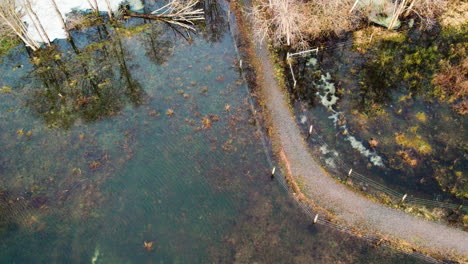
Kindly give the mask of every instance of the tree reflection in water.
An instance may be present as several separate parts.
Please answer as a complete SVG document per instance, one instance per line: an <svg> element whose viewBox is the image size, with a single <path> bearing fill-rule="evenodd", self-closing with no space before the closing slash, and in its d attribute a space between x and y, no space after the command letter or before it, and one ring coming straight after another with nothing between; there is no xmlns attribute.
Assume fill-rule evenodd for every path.
<svg viewBox="0 0 468 264"><path fill-rule="evenodd" d="M57 46L38 52L32 59L34 66L33 76L41 83L41 87L33 92L33 97L28 103L38 115L42 117L49 126L55 127L68 128L79 119L86 122L92 122L118 113L125 105L129 103L136 107L145 101L146 94L139 82L133 78L128 64L129 56L122 42L123 35L113 27L110 31L106 25L99 25L97 29L96 40L91 42L86 48L79 50L71 39L72 52L62 52ZM154 63L162 63L165 59L156 51L159 43L169 46L171 42L158 40L158 31L151 29L148 34L149 38L148 53Z"/></svg>
<svg viewBox="0 0 468 264"><path fill-rule="evenodd" d="M214 0L205 0L204 5L206 30L203 31L204 37L207 41L213 42L219 42L223 38L224 34L228 28L227 24L225 11L220 4L220 1Z"/></svg>

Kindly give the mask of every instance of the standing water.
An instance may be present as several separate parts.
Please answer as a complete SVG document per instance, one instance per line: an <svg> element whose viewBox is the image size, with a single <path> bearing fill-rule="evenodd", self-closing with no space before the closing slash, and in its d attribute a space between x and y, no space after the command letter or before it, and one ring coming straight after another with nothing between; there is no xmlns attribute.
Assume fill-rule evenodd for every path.
<svg viewBox="0 0 468 264"><path fill-rule="evenodd" d="M189 41L160 25L138 20L129 21L126 26L102 24L85 30L72 32L73 44L59 40L56 48L30 56L20 46L2 58L0 86L0 225L0 263L329 263L414 263L420 261L384 247L375 247L366 242L327 227L314 225L276 181L271 181L268 174L270 168L250 109L246 85L237 71L234 44L227 28L225 12L218 4L210 5L211 22Z"/></svg>

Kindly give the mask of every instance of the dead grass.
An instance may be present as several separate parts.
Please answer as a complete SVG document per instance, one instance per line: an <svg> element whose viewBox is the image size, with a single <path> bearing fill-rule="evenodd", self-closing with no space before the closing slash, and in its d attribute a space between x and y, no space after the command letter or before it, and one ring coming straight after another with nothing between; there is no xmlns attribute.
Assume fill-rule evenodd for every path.
<svg viewBox="0 0 468 264"><path fill-rule="evenodd" d="M468 19L468 2L465 1L455 0L448 4L447 6L447 10L441 15L440 20L441 25L445 27L452 27L457 29L461 29L461 27L467 23Z"/></svg>
<svg viewBox="0 0 468 264"><path fill-rule="evenodd" d="M307 23L308 19L306 12L305 5L299 1L293 0L256 0L250 14L253 25L253 34L255 39L261 42L268 36L276 44L296 45L301 46L306 46L305 39L305 35L303 31L303 25Z"/></svg>
<svg viewBox="0 0 468 264"><path fill-rule="evenodd" d="M414 12L424 19L433 19L439 17L445 11L446 11L449 1L447 0L415 0L412 2L414 2L413 6L407 11L410 12ZM451 1L454 2L456 1Z"/></svg>
<svg viewBox="0 0 468 264"><path fill-rule="evenodd" d="M308 40L332 34L338 34L353 29L360 17L359 13L351 13L349 12L354 2L353 0L319 0L306 2L297 0L256 0L250 14L252 19L255 39L260 41L264 40L267 36L277 45L283 44L297 48L304 48L308 47Z"/></svg>
<svg viewBox="0 0 468 264"><path fill-rule="evenodd" d="M457 99L461 100L453 105L452 108L458 113L462 115L468 113L468 81L466 73L468 72L468 58L464 58L458 65L452 65L447 61L443 61L442 64L441 72L438 73L433 80L434 84L442 88L443 92L453 99L448 101L452 101Z"/></svg>
<svg viewBox="0 0 468 264"><path fill-rule="evenodd" d="M304 48L308 47L308 41L320 37L332 35L339 35L343 32L355 30L364 18L368 17L377 11L371 9L372 5L366 6L362 5L358 7L354 6L357 0L254 0L253 7L250 13L251 19L254 25L254 37L260 41L264 40L267 36L277 45L287 45L296 48ZM435 19L441 15L446 11L449 0L409 0L395 2L399 5L395 19L402 18L414 15L420 18L422 24L430 27L435 24ZM388 0L383 0L384 3L388 2L389 6L396 4Z"/></svg>

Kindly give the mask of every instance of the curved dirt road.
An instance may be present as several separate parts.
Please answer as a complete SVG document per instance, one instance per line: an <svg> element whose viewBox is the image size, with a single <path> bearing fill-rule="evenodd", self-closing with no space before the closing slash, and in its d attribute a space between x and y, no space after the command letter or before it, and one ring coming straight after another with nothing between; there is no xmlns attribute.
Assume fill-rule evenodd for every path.
<svg viewBox="0 0 468 264"><path fill-rule="evenodd" d="M425 220L392 208L373 202L333 180L330 176L326 175L314 160L306 145L289 107L287 95L278 85L274 75L274 69L265 44L255 47L255 54L260 65L259 74L259 83L261 91L261 98L265 105L266 114L272 128L272 140L277 152L280 150L284 153L283 157L287 159L288 166L293 178L300 177L304 185L301 189L306 194L312 198L312 202L334 214L338 218L359 229L381 234L394 240L403 240L426 252L431 252L438 255L462 258L465 262L468 258L468 233L457 229L451 228L443 224Z"/></svg>

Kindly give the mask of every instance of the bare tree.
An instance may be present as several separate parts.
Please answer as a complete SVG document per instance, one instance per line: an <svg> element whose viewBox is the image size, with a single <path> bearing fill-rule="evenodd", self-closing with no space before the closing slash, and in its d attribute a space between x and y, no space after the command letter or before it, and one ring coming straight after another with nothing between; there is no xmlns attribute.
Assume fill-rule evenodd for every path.
<svg viewBox="0 0 468 264"><path fill-rule="evenodd" d="M33 9L30 0L25 0L24 4L23 4L25 8L27 13L31 20L39 36L40 36L44 43L47 43L50 47L51 43L50 40L39 18Z"/></svg>
<svg viewBox="0 0 468 264"><path fill-rule="evenodd" d="M63 29L65 32L68 40L71 39L70 34L66 26L65 20L64 19L55 1L56 0L50 0L53 6L55 11L61 22Z"/></svg>
<svg viewBox="0 0 468 264"><path fill-rule="evenodd" d="M109 0L105 0L106 5L108 9L108 14L110 19L114 18L113 17L111 5Z"/></svg>
<svg viewBox="0 0 468 264"><path fill-rule="evenodd" d="M36 50L40 48L39 43L32 38L28 32L26 25L24 24L22 20L24 9L23 7L17 4L15 0L0 0L0 23L8 27L28 46L33 50Z"/></svg>
<svg viewBox="0 0 468 264"><path fill-rule="evenodd" d="M99 13L99 7L97 3L97 0L92 0L92 3L91 0L87 0L88 3L92 10L94 10L94 12Z"/></svg>

